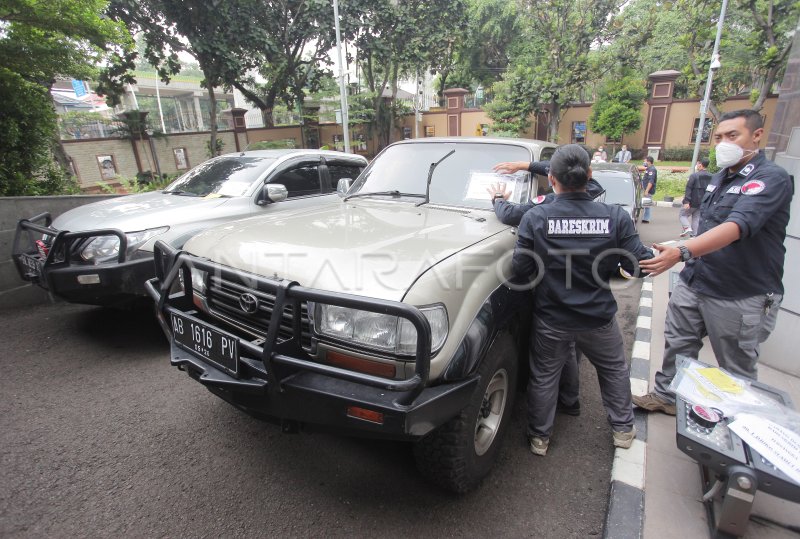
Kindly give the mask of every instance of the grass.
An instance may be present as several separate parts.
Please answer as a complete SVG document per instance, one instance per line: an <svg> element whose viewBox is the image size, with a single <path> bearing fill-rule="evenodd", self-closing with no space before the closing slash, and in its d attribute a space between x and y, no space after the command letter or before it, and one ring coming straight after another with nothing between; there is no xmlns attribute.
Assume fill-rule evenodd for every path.
<svg viewBox="0 0 800 539"><path fill-rule="evenodd" d="M656 167L660 167L681 166L689 167L692 163L689 161L656 161L655 163Z"/></svg>
<svg viewBox="0 0 800 539"><path fill-rule="evenodd" d="M688 173L667 173L659 172L657 182L657 187L655 196L655 200L662 200L665 195L673 196L676 200L682 200L685 192L686 184L688 180Z"/></svg>

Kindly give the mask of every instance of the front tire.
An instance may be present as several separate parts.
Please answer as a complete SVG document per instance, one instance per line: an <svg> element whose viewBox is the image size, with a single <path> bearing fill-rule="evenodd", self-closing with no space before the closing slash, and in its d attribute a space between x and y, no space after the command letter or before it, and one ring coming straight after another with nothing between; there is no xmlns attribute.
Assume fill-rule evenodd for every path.
<svg viewBox="0 0 800 539"><path fill-rule="evenodd" d="M517 358L513 347L498 346L496 341L480 366L477 373L481 377L466 407L455 417L415 444L414 453L418 468L428 479L442 487L456 493L464 493L476 487L493 467L513 408L514 395L516 390ZM498 339L511 337L508 333L503 333Z"/></svg>

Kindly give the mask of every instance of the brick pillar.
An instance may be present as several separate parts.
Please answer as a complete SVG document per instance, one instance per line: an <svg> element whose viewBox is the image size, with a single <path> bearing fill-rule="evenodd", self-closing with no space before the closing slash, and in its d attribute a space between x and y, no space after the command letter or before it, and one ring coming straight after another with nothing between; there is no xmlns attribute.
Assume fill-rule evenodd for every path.
<svg viewBox="0 0 800 539"><path fill-rule="evenodd" d="M648 154L655 153L654 157L658 159L658 154L663 147L665 140L671 106L673 101L675 80L680 76L680 72L673 70L666 70L652 73L648 77L652 84L651 96L648 100L648 116L646 126L643 149L647 150Z"/></svg>
<svg viewBox="0 0 800 539"><path fill-rule="evenodd" d="M447 136L461 136L461 115L464 108L464 96L470 92L462 88L451 88L443 92L446 101L447 121L448 129Z"/></svg>
<svg viewBox="0 0 800 539"><path fill-rule="evenodd" d="M235 143L237 152L243 151L240 142L240 137L242 137L244 143L243 145L245 149L248 146L249 142L247 135L247 131L245 117L246 112L247 114L247 109L239 108L235 108L230 109L233 121L234 135Z"/></svg>

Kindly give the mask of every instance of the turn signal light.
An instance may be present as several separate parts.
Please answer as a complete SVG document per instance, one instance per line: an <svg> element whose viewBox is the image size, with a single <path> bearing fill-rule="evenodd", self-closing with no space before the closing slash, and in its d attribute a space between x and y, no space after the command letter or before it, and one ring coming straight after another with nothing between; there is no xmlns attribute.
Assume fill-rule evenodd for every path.
<svg viewBox="0 0 800 539"><path fill-rule="evenodd" d="M348 417L359 419L382 425L384 421L384 414L376 411L354 406L349 406L347 409L347 413Z"/></svg>
<svg viewBox="0 0 800 539"><path fill-rule="evenodd" d="M326 354L328 362L336 366L350 370L392 379L396 376L396 369L395 365L360 358L336 352L330 351Z"/></svg>

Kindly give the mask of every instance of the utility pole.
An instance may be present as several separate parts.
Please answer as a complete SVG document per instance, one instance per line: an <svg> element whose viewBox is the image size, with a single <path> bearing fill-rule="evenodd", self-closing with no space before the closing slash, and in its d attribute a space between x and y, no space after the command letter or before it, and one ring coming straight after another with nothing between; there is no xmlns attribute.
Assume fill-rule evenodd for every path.
<svg viewBox="0 0 800 539"><path fill-rule="evenodd" d="M337 0L333 0L337 49L339 68L340 98L341 104L341 114L343 130L345 152L350 154L349 119L347 99L344 72L344 65L343 61L339 21L338 4Z"/></svg>
<svg viewBox="0 0 800 539"><path fill-rule="evenodd" d="M717 29L716 36L710 63L704 97L700 109L700 116L691 165L690 173L694 171L696 165L698 160L702 136L704 129L706 116L709 104L713 78L714 73L718 70L721 65L719 58L719 47L728 1L729 0L723 0L720 13Z"/></svg>

